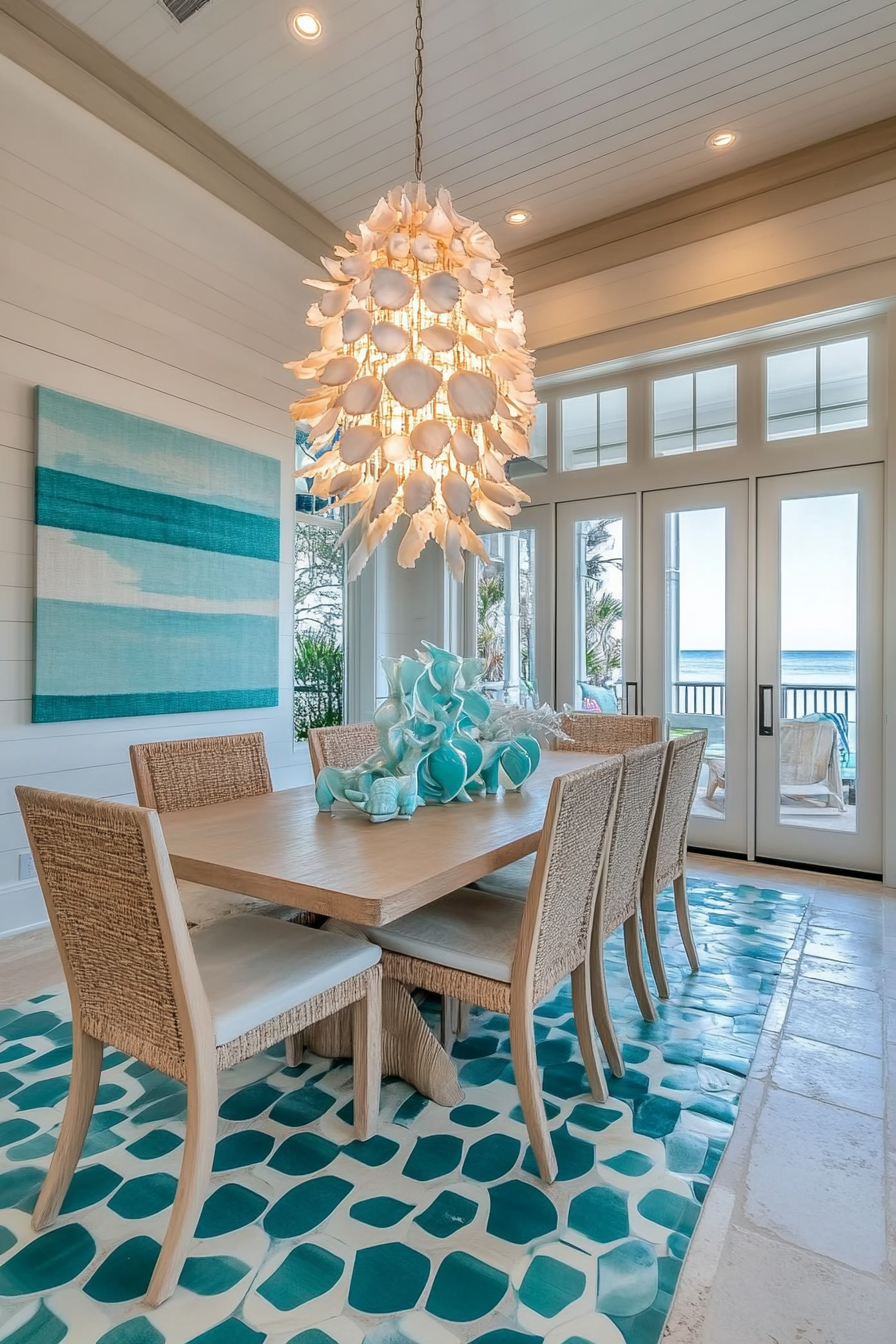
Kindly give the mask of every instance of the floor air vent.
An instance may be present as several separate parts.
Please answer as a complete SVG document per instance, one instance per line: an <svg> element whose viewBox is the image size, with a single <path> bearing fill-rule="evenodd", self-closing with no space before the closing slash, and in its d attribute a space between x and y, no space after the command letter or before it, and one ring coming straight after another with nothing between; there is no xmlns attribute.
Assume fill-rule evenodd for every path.
<svg viewBox="0 0 896 1344"><path fill-rule="evenodd" d="M183 23L211 1L209 0L160 0L164 6L179 23Z"/></svg>

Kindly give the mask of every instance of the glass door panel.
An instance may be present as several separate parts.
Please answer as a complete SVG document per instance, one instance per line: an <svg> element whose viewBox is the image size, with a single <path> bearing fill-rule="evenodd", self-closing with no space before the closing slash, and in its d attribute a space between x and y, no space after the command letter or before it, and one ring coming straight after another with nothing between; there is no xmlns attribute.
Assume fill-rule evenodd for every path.
<svg viewBox="0 0 896 1344"><path fill-rule="evenodd" d="M486 668L486 692L496 699L519 704L536 704L553 699L553 630L554 608L552 567L554 547L553 512L552 506L529 506L513 519L510 532L480 528L480 534L489 558L488 564L475 557L468 557L464 584L462 645L465 656L479 656Z"/></svg>
<svg viewBox="0 0 896 1344"><path fill-rule="evenodd" d="M603 713L637 712L639 695L638 670L637 556L635 542L636 512L634 496L623 496L558 505L557 610L557 667L558 707L568 704L574 708Z"/></svg>
<svg viewBox="0 0 896 1344"><path fill-rule="evenodd" d="M741 853L747 852L748 817L746 709L750 699L746 679L747 550L747 487L744 481L713 486L653 492L644 496L644 678L645 712L660 715L672 736L697 729L707 731L706 756L692 813L690 839L695 845Z"/></svg>
<svg viewBox="0 0 896 1344"><path fill-rule="evenodd" d="M757 854L871 872L881 872L881 647L881 468L867 466L764 479L759 482L758 620Z"/></svg>

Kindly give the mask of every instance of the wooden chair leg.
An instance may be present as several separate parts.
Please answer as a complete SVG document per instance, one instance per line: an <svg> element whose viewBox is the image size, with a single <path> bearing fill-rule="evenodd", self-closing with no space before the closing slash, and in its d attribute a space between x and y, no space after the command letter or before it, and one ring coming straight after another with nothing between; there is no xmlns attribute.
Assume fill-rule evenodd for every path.
<svg viewBox="0 0 896 1344"><path fill-rule="evenodd" d="M304 1048L303 1043L303 1037L302 1033L297 1033L285 1039L286 1063L286 1067L297 1067L302 1061Z"/></svg>
<svg viewBox="0 0 896 1344"><path fill-rule="evenodd" d="M592 937L589 959L590 967L589 973L593 1016L595 1025L612 1073L617 1077L622 1077L625 1071L620 1048L611 1017L607 993L603 957L603 938L596 930Z"/></svg>
<svg viewBox="0 0 896 1344"><path fill-rule="evenodd" d="M584 961L574 969L571 976L573 1005L576 1030L584 1065L593 1097L600 1102L607 1101L608 1094L602 1066L596 1052L593 1032L594 1031L589 978Z"/></svg>
<svg viewBox="0 0 896 1344"><path fill-rule="evenodd" d="M700 964L690 921L687 895L686 876L686 869L674 879L673 887L677 920L681 937L692 971L699 972Z"/></svg>
<svg viewBox="0 0 896 1344"><path fill-rule="evenodd" d="M366 996L352 1005L352 1038L354 1065L354 1128L357 1137L362 1140L371 1137L377 1130L379 1110L382 1066L382 977L380 967L376 966L369 976Z"/></svg>
<svg viewBox="0 0 896 1344"><path fill-rule="evenodd" d="M177 1285L208 1188L217 1136L218 1097L216 1064L212 1047L199 1061L195 1076L188 1080L186 1134L178 1188L164 1240L145 1298L148 1307L156 1307L169 1298Z"/></svg>
<svg viewBox="0 0 896 1344"><path fill-rule="evenodd" d="M37 1232L54 1221L63 1202L79 1160L93 1112L102 1066L103 1043L86 1034L78 1024L73 1023L73 1051L70 1088L57 1143L31 1219L32 1226Z"/></svg>
<svg viewBox="0 0 896 1344"><path fill-rule="evenodd" d="M440 1042L445 1052L450 1056L454 1042L457 1038L456 1033L460 1004L457 999L443 994L440 1022Z"/></svg>
<svg viewBox="0 0 896 1344"><path fill-rule="evenodd" d="M519 1009L512 1002L510 1016L510 1044L515 1080L530 1142L542 1181L552 1183L557 1173L557 1161L550 1139L537 1065L532 1008L527 1002Z"/></svg>
<svg viewBox="0 0 896 1344"><path fill-rule="evenodd" d="M624 922L624 937L626 960L631 981L642 1017L647 1021L653 1022L657 1020L656 1008L649 990L642 959L639 916L637 911Z"/></svg>
<svg viewBox="0 0 896 1344"><path fill-rule="evenodd" d="M641 907L641 914L649 960L659 998L669 999L669 987L663 959L659 931L656 894L645 888L642 892Z"/></svg>

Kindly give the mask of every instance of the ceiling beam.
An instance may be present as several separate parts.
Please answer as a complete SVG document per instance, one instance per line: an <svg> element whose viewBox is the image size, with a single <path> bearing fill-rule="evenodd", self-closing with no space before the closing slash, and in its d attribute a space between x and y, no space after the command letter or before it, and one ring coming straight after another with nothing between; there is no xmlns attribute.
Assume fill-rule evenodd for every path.
<svg viewBox="0 0 896 1344"><path fill-rule="evenodd" d="M896 178L896 121L893 117L651 202L505 254L503 259L514 279L516 295L536 292L788 213Z"/></svg>
<svg viewBox="0 0 896 1344"><path fill-rule="evenodd" d="M0 0L0 52L164 161L307 258L315 261L322 250L328 251L343 238L340 230L328 219L169 96L39 0Z"/></svg>

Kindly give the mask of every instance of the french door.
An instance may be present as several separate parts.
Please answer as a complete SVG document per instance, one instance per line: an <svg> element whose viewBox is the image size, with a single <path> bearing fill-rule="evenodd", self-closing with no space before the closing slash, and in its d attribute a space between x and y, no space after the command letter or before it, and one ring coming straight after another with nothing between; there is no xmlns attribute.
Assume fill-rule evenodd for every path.
<svg viewBox="0 0 896 1344"><path fill-rule="evenodd" d="M756 809L756 854L760 856L877 873L882 869L882 528L883 468L876 464L760 479L757 500Z"/></svg>
<svg viewBox="0 0 896 1344"><path fill-rule="evenodd" d="M872 873L882 870L882 467L867 465L652 492L643 495L643 683L645 712L661 715L671 734L698 727L708 731L707 752L691 820L690 840L695 846L765 858Z"/></svg>
<svg viewBox="0 0 896 1344"><path fill-rule="evenodd" d="M651 492L644 494L643 682L645 711L661 716L671 735L696 728L708 730L706 758L691 821L690 840L693 845L736 853L749 852L749 800L753 777L750 744L748 665L748 482L736 482Z"/></svg>

